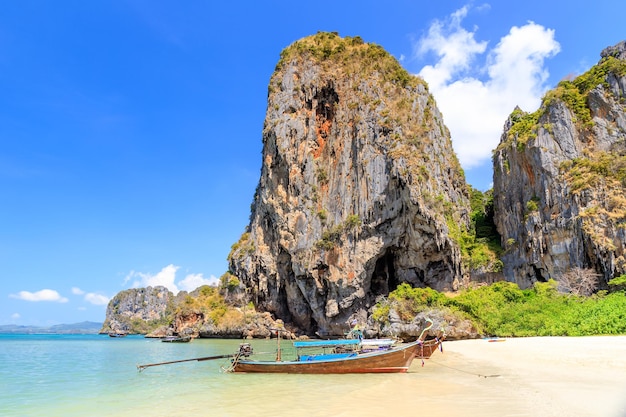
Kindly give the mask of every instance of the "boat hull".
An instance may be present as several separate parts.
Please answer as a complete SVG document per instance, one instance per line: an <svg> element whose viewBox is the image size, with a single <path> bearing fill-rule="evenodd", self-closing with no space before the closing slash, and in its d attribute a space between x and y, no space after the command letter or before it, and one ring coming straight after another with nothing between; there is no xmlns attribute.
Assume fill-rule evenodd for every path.
<svg viewBox="0 0 626 417"><path fill-rule="evenodd" d="M437 340L424 342L416 342L381 352L375 352L359 354L352 357L336 359L304 361L260 361L241 359L234 361L232 371L246 373L283 373L306 374L336 374L359 373L402 373L407 372L414 358L428 358L437 348L441 342Z"/></svg>

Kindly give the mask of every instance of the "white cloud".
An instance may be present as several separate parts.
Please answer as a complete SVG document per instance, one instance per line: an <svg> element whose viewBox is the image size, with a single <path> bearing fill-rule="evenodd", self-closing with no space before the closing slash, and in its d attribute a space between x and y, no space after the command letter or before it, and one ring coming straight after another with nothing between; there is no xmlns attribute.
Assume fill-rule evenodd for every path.
<svg viewBox="0 0 626 417"><path fill-rule="evenodd" d="M87 293L83 290L78 287L71 287L72 294L77 295L84 295L84 300L94 305L107 305L110 299L104 295L92 292Z"/></svg>
<svg viewBox="0 0 626 417"><path fill-rule="evenodd" d="M466 17L469 7L465 6L452 14L447 22L436 21L431 24L427 35L418 41L417 48L418 56L430 52L435 53L439 60L434 66L425 66L420 73L433 88L442 86L449 82L453 76L468 70L476 54L481 54L486 50L487 42L477 42L474 36L476 32L469 32L461 27L462 20Z"/></svg>
<svg viewBox="0 0 626 417"><path fill-rule="evenodd" d="M561 46L554 40L554 31L532 22L520 27L512 27L493 49L487 51L487 42L477 42L476 38L477 27L471 33L460 26L470 8L466 6L452 14L445 22L434 21L425 37L421 38L415 48L418 55L433 52L439 60L433 65L425 66L419 73L427 82L447 125L450 130L455 151L465 169L478 166L490 158L492 150L498 145L504 123L517 104L526 111L533 111L539 106L541 97L547 88L545 84L548 74L543 61L559 52ZM477 57L487 52L484 65L475 64ZM479 75L487 75L485 80L480 80Z"/></svg>
<svg viewBox="0 0 626 417"><path fill-rule="evenodd" d="M133 271L128 274L124 282L132 281L132 287L135 288L153 286L163 286L167 288L175 294L176 294L180 291L175 283L176 273L179 267L171 264L162 269L160 272L155 275Z"/></svg>
<svg viewBox="0 0 626 417"><path fill-rule="evenodd" d="M485 3L483 4L475 7L478 12L485 12L490 10L491 9L491 5L487 3Z"/></svg>
<svg viewBox="0 0 626 417"><path fill-rule="evenodd" d="M184 279L176 282L176 274L180 267L170 264L162 269L159 273L155 274L132 271L124 278L124 285L131 281L131 288L147 287L150 286L163 286L167 288L175 294L181 290L188 291L192 291L203 285L218 285L219 279L212 275L208 278L205 278L202 273L196 274L187 274Z"/></svg>
<svg viewBox="0 0 626 417"><path fill-rule="evenodd" d="M84 299L88 302L95 305L107 305L109 301L109 298L103 295L95 293L86 293Z"/></svg>
<svg viewBox="0 0 626 417"><path fill-rule="evenodd" d="M16 320L22 317L21 316L19 313L14 313L11 315L11 319Z"/></svg>
<svg viewBox="0 0 626 417"><path fill-rule="evenodd" d="M47 301L63 303L69 302L67 298L61 296L57 291L48 289L44 289L36 292L21 291L17 294L11 294L10 297L26 301L36 302L43 301Z"/></svg>
<svg viewBox="0 0 626 417"><path fill-rule="evenodd" d="M188 291L192 291L199 287L203 285L216 285L219 283L219 279L212 275L208 279L203 277L203 274L189 274L182 280L178 284L181 290Z"/></svg>

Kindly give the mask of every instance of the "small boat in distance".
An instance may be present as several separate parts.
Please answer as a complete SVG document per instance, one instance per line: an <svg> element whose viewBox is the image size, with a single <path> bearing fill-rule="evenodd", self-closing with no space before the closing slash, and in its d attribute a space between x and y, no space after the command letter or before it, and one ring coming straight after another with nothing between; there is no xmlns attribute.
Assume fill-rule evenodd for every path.
<svg viewBox="0 0 626 417"><path fill-rule="evenodd" d="M125 332L110 332L108 333L109 337L116 338L126 337L129 334Z"/></svg>
<svg viewBox="0 0 626 417"><path fill-rule="evenodd" d="M189 336L167 336L161 339L162 342L173 343L187 343L191 341L193 337Z"/></svg>

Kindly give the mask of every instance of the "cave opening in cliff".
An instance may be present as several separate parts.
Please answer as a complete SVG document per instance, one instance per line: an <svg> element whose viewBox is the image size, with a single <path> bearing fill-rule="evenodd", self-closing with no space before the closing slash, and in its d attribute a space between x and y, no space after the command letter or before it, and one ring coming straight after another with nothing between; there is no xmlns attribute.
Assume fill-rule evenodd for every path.
<svg viewBox="0 0 626 417"><path fill-rule="evenodd" d="M384 255L377 260L371 279L370 289L373 296L376 297L380 295L387 295L392 291L396 289L399 284L396 274L394 263L395 257L392 250L388 250Z"/></svg>
<svg viewBox="0 0 626 417"><path fill-rule="evenodd" d="M321 119L330 121L332 123L335 113L335 106L339 101L339 97L332 83L327 83L329 84L321 88L321 90L316 93L315 98L317 102L316 111L316 116Z"/></svg>
<svg viewBox="0 0 626 417"><path fill-rule="evenodd" d="M543 270L539 268L535 265L531 265L532 268L534 273L535 279L539 282L548 282L549 279L545 277L542 271Z"/></svg>

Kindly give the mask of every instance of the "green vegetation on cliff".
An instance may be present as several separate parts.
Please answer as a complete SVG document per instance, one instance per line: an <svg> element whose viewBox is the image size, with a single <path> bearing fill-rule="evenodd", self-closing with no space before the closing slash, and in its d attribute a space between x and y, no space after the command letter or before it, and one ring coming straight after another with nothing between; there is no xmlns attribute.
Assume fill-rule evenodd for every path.
<svg viewBox="0 0 626 417"><path fill-rule="evenodd" d="M241 327L248 323L254 313L254 307L250 305L242 307L241 297L238 296L240 284L238 278L227 272L220 279L220 287L202 286L189 293L181 292L177 296L170 295L163 309L160 313L145 303L133 304L122 307L120 302L111 304L110 315L104 325L112 321L116 323L115 327L134 334L148 334L164 328L175 327L182 323L188 323L198 329L209 324L215 331L221 331ZM134 299L137 289L130 289L119 293L116 297L117 300ZM143 314L129 314L129 308L136 313L144 309ZM141 316L158 316L158 318L146 320Z"/></svg>
<svg viewBox="0 0 626 417"><path fill-rule="evenodd" d="M255 249L255 244L250 238L250 232L244 232L241 236L238 242L237 242L231 246L231 250L227 258L230 261L233 257L237 258L241 258L249 254L254 253Z"/></svg>
<svg viewBox="0 0 626 417"><path fill-rule="evenodd" d="M244 310L236 308L226 301L219 288L204 285L194 291L194 295L186 295L183 300L176 305L174 312L175 317L186 317L196 315L201 317L204 322L209 322L217 328L222 329L234 328L242 325L248 318ZM224 289L239 283L236 277L229 274L220 281ZM249 308L253 312L253 308Z"/></svg>
<svg viewBox="0 0 626 417"><path fill-rule="evenodd" d="M587 190L596 188L602 186L611 191L605 202L607 206L595 214L605 213L614 220L626 221L626 199L623 192L626 185L626 155L621 155L616 152L595 152L597 153L589 154L587 158L577 158L563 163L560 168L573 193L579 194Z"/></svg>
<svg viewBox="0 0 626 417"><path fill-rule="evenodd" d="M609 88L608 75L613 74L617 76L626 75L626 62L611 56L602 59L599 63L583 74L572 80L563 80L553 89L547 92L543 98L540 108L534 112L527 113L517 108L511 113L510 118L512 125L508 132L507 139L499 145L498 149L508 146L515 139L519 151L523 150L528 140L536 138L538 131L540 127L550 130L550 126L539 126L539 121L548 107L557 100L565 103L575 117L575 121L579 129L587 129L593 126L590 110L587 103L587 97L590 91L600 85L607 89Z"/></svg>
<svg viewBox="0 0 626 417"><path fill-rule="evenodd" d="M616 243L614 238L606 233L607 225L611 225L622 228L626 228L626 199L624 192L626 185L626 155L622 155L617 152L588 152L587 157L583 158L578 158L562 163L560 167L561 175L574 195L584 194L589 197L586 206L581 209L579 215L583 223L583 228L595 243L614 251ZM603 190L599 194L596 190Z"/></svg>
<svg viewBox="0 0 626 417"><path fill-rule="evenodd" d="M449 208L445 210L446 222L449 230L450 236L459 246L464 267L470 270L483 270L487 272L498 272L502 270L503 264L499 257L502 252L499 235L496 229L494 219L493 194L491 189L485 193L470 187L471 223L469 231L463 227L451 216Z"/></svg>
<svg viewBox="0 0 626 417"><path fill-rule="evenodd" d="M377 44L364 42L361 37L342 37L334 32L319 32L315 35L306 37L295 42L281 52L279 61L276 67L277 71L290 61L308 56L313 58L320 62L331 64L335 66L350 67L352 71L357 71L361 73L371 72L372 69L380 73L385 81L391 82L402 87L413 86L425 83L422 79L411 75L399 64L397 60Z"/></svg>
<svg viewBox="0 0 626 417"><path fill-rule="evenodd" d="M503 144L507 144L515 138L517 142L517 149L521 151L524 147L528 140L536 138L537 134L538 121L540 116L543 115L543 105L540 109L532 113L527 113L518 108L514 109L510 116L509 115L512 124L507 135L507 141ZM502 147L501 143L498 148Z"/></svg>
<svg viewBox="0 0 626 417"><path fill-rule="evenodd" d="M506 337L515 336L577 336L607 334L626 334L626 294L624 290L626 277L615 278L612 293L602 291L590 297L585 297L559 293L556 282L537 283L531 288L522 291L515 283L502 282L467 290L452 298L428 288L412 288L407 284L402 284L383 301L376 306L373 315L374 319L382 322L388 320L389 309L394 309L403 320L409 321L418 313L432 308L443 309L450 315L470 319L482 334Z"/></svg>
<svg viewBox="0 0 626 417"><path fill-rule="evenodd" d="M590 188L596 187L601 181L617 187L626 187L626 155L621 155L615 152L611 153L607 152L597 152L589 155L587 158L576 158L570 161L566 161L561 164L560 168L566 175L572 191L578 193Z"/></svg>
<svg viewBox="0 0 626 417"><path fill-rule="evenodd" d="M607 75L611 73L619 77L626 75L626 62L610 55L602 59L597 65L593 66L590 70L573 80L572 82L577 88L581 94L585 95L594 88L599 85L603 85L607 89L609 86L607 79Z"/></svg>

